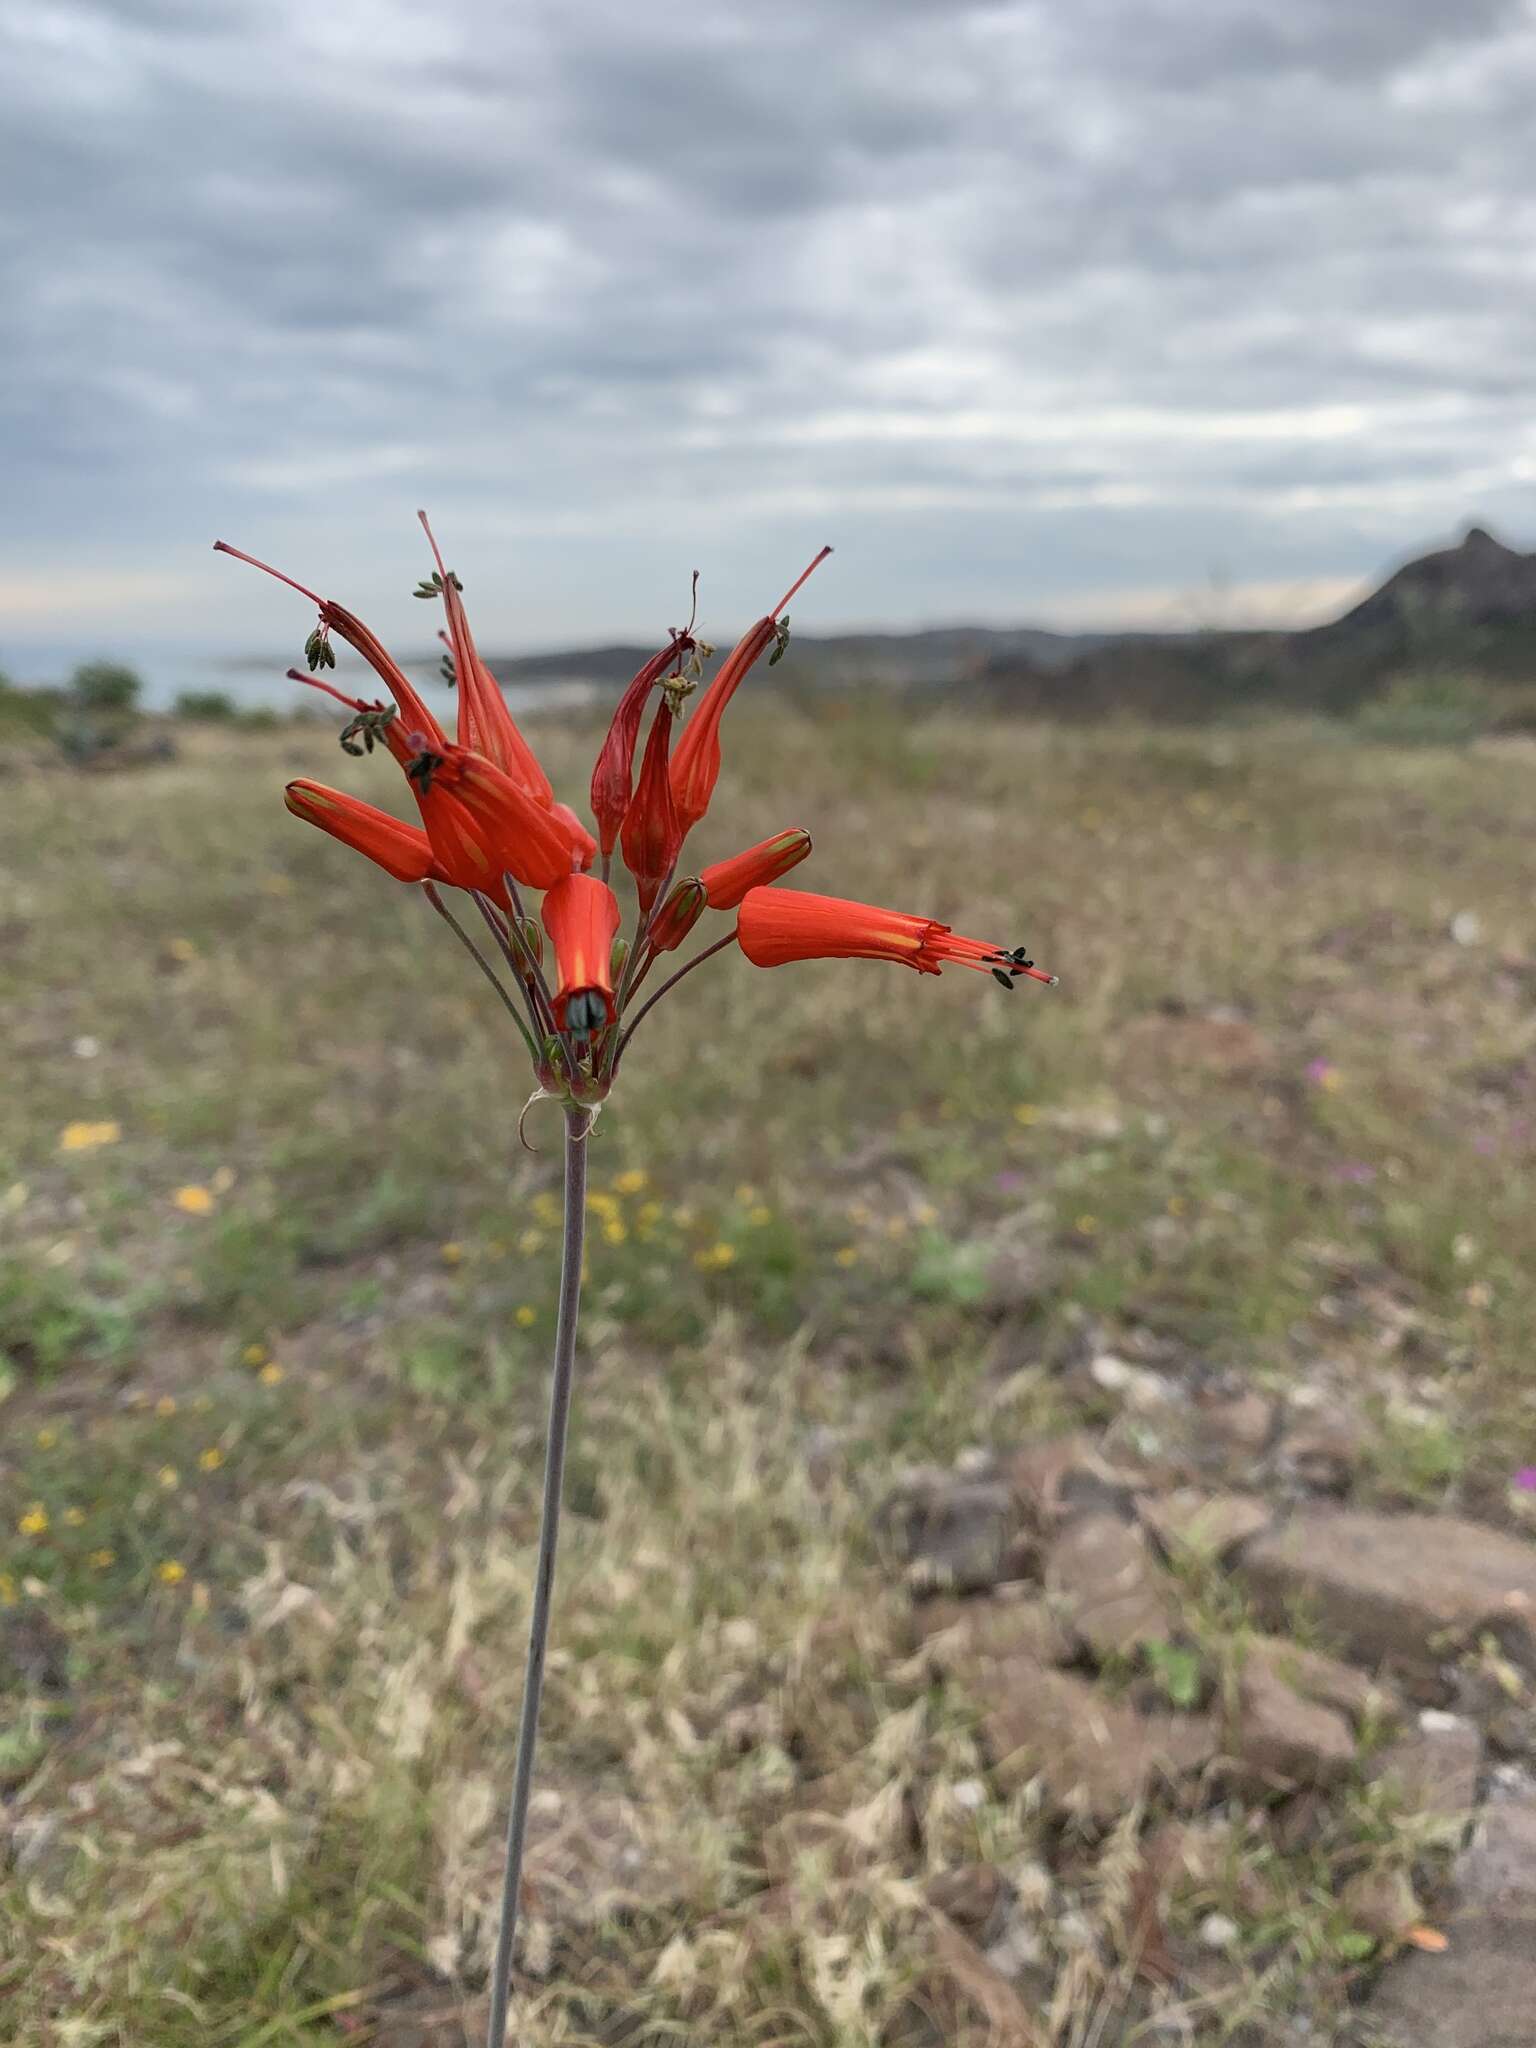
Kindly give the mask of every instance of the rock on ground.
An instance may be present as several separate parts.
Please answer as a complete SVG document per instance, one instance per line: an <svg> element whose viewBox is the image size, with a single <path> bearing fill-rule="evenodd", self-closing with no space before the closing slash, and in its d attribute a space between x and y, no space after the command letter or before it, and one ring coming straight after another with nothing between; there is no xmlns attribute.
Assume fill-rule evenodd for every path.
<svg viewBox="0 0 1536 2048"><path fill-rule="evenodd" d="M1449 1944L1442 1954L1409 1952L1389 1966L1366 2005L1366 2017L1391 2048L1529 2048L1536 2039L1536 1800L1488 1806L1473 1841L1456 1864L1457 1908L1444 1924Z"/></svg>
<svg viewBox="0 0 1536 2048"><path fill-rule="evenodd" d="M1387 1664L1433 1692L1444 1661L1485 1629L1493 1631L1526 1670L1536 1670L1536 1548L1501 1533L1454 1517L1319 1509L1306 1510L1272 1533L1255 1538L1243 1554L1239 1576L1261 1609L1281 1620L1292 1602L1304 1601L1323 1627L1354 1659L1369 1665Z"/></svg>

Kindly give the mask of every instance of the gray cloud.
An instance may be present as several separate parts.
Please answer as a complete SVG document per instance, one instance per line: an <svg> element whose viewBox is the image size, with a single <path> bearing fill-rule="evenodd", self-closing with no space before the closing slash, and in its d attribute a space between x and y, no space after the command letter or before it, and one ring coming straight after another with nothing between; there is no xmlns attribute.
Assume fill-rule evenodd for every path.
<svg viewBox="0 0 1536 2048"><path fill-rule="evenodd" d="M805 621L1039 616L1194 586L1217 569L1239 586L1357 575L1474 513L1529 532L1536 186L1527 112L1536 75L1533 8L1490 0L1403 0L1389 9L1251 0L1079 0L1077 5L785 0L738 10L580 0L513 8L453 0L425 15L396 1L0 0L0 435L6 477L0 639L109 630L272 641L288 622L274 594L204 552L216 532L269 554L417 639L415 504L430 502L492 642L519 644L654 628L696 563L727 623L744 617L825 537L841 550Z"/></svg>

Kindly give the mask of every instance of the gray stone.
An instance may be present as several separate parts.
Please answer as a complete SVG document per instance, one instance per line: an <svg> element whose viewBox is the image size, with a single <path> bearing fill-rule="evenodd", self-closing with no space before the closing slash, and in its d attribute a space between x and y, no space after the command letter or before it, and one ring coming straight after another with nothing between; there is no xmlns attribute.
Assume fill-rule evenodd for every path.
<svg viewBox="0 0 1536 2048"><path fill-rule="evenodd" d="M1301 1600L1352 1657L1371 1666L1384 1663L1432 1684L1443 1662L1485 1630L1494 1632L1523 1668L1536 1671L1536 1547L1482 1526L1447 1516L1374 1513L1314 1508L1249 1544L1241 1563L1241 1577L1262 1610L1281 1619L1290 1605Z"/></svg>
<svg viewBox="0 0 1536 2048"><path fill-rule="evenodd" d="M1177 1627L1177 1608L1170 1585L1152 1558L1141 1530L1109 1515L1092 1514L1073 1520L1055 1540L1046 1558L1045 1583L1048 1602L1066 1627L1101 1661L1114 1654L1133 1656L1150 1642L1167 1642Z"/></svg>
<svg viewBox="0 0 1536 2048"><path fill-rule="evenodd" d="M881 1519L906 1563L909 1582L918 1590L941 1589L972 1591L993 1587L1008 1575L1010 1550L1016 1527L1016 1511L1010 1487L996 1480L927 1469L912 1475L885 1504Z"/></svg>
<svg viewBox="0 0 1536 2048"><path fill-rule="evenodd" d="M930 1670L940 1677L961 1676L977 1662L1026 1655L1048 1666L1070 1662L1076 1647L1043 1600L1018 1588L1003 1587L992 1594L965 1599L950 1597L921 1602L913 1611L914 1647L925 1650Z"/></svg>
<svg viewBox="0 0 1536 2048"><path fill-rule="evenodd" d="M1203 1767L1214 1754L1218 1743L1213 1723L1203 1714L1141 1714L1128 1704L1108 1698L1098 1686L1072 1673L1047 1669L1027 1658L992 1663L981 1675L982 1737L1000 1786L1010 1792L1038 1777L1055 1807L1103 1825L1117 1818L1160 1777L1172 1780Z"/></svg>
<svg viewBox="0 0 1536 2048"><path fill-rule="evenodd" d="M1276 1790L1336 1780L1347 1771L1355 1756L1355 1740L1347 1721L1334 1709L1309 1699L1291 1687L1272 1666L1258 1660L1244 1667L1239 1683L1237 1724L1233 1745L1235 1759L1267 1789Z"/></svg>
<svg viewBox="0 0 1536 2048"><path fill-rule="evenodd" d="M1235 1493L1211 1493L1185 1486L1165 1495L1149 1496L1138 1503L1141 1520L1168 1553L1185 1552L1226 1563L1247 1542L1272 1524L1275 1510L1257 1496Z"/></svg>
<svg viewBox="0 0 1536 2048"><path fill-rule="evenodd" d="M1390 1784L1407 1811L1449 1824L1466 1819L1475 1805L1482 1758L1482 1743L1476 1725L1457 1717L1430 1715L1419 1725L1403 1731L1370 1759L1368 1778Z"/></svg>
<svg viewBox="0 0 1536 2048"><path fill-rule="evenodd" d="M1458 1904L1445 1926L1449 1946L1441 1954L1408 1951L1384 1973L1364 2009L1379 2038L1398 2048L1530 2048L1536 2037L1536 1802L1488 1806L1473 1842L1456 1865Z"/></svg>

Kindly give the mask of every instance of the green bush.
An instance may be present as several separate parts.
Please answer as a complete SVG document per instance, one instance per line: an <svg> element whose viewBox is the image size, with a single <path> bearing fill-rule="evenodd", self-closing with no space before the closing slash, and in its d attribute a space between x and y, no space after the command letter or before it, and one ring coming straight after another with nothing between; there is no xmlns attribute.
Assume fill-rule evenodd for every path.
<svg viewBox="0 0 1536 2048"><path fill-rule="evenodd" d="M221 690L184 691L175 698L172 715L185 720L212 723L234 723L239 717L239 710L231 698Z"/></svg>
<svg viewBox="0 0 1536 2048"><path fill-rule="evenodd" d="M77 705L86 711L126 713L136 708L143 689L142 679L136 670L122 663L101 660L79 664L70 678L69 690Z"/></svg>
<svg viewBox="0 0 1536 2048"><path fill-rule="evenodd" d="M1434 669L1407 672L1394 679L1380 695L1363 705L1355 717L1356 730L1365 739L1403 745L1464 745L1493 729L1500 719L1497 695L1480 678L1450 670Z"/></svg>

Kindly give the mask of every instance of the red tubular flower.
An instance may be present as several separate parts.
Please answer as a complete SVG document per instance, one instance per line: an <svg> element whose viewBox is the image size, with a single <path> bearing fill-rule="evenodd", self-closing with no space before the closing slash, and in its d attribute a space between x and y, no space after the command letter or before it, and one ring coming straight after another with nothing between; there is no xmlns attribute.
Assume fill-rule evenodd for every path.
<svg viewBox="0 0 1536 2048"><path fill-rule="evenodd" d="M402 883L449 879L438 868L428 834L357 798L303 778L287 784L284 798L289 811L358 851Z"/></svg>
<svg viewBox="0 0 1536 2048"><path fill-rule="evenodd" d="M556 802L549 805L551 815L567 833L571 849L573 864L584 871L589 870L597 853L597 843L570 805Z"/></svg>
<svg viewBox="0 0 1536 2048"><path fill-rule="evenodd" d="M553 803L553 787L530 745L515 723L500 686L478 655L458 586L446 567L424 511L417 514L431 546L442 586L458 696L457 744L483 755L542 806Z"/></svg>
<svg viewBox="0 0 1536 2048"><path fill-rule="evenodd" d="M657 954L677 949L693 929L708 904L705 889L701 878L689 877L677 882L660 907L647 930L646 937L651 950Z"/></svg>
<svg viewBox="0 0 1536 2048"><path fill-rule="evenodd" d="M553 1001L557 1026L585 1038L611 1022L614 1011L612 969L613 941L621 923L618 901L608 885L589 875L569 873L547 892L540 914L553 946L557 979Z"/></svg>
<svg viewBox="0 0 1536 2048"><path fill-rule="evenodd" d="M728 859L704 868L700 876L710 909L725 910L737 907L751 889L775 882L809 855L813 846L809 833L801 828L790 828Z"/></svg>
<svg viewBox="0 0 1536 2048"><path fill-rule="evenodd" d="M684 653L691 651L695 644L691 635L683 632L642 666L623 693L598 756L591 783L591 810L598 824L601 850L605 860L610 857L631 802L633 759L644 708L651 689Z"/></svg>
<svg viewBox="0 0 1536 2048"><path fill-rule="evenodd" d="M429 751L418 756L409 769L435 855L454 881L465 887L487 889L505 873L529 887L546 890L571 873L575 863L569 828L489 760L462 747L446 746L441 752Z"/></svg>
<svg viewBox="0 0 1536 2048"><path fill-rule="evenodd" d="M669 771L672 713L670 703L664 699L657 709L649 735L637 785L622 827L623 860L635 879L642 914L648 914L659 891L676 864L684 835L675 802Z"/></svg>
<svg viewBox="0 0 1536 2048"><path fill-rule="evenodd" d="M824 547L775 607L746 633L715 675L689 721L672 762L671 781L685 838L707 811L721 765L718 730L721 717L740 682L778 636L780 614L831 549Z"/></svg>
<svg viewBox="0 0 1536 2048"><path fill-rule="evenodd" d="M751 889L740 905L737 933L741 950L752 963L766 968L817 957L890 960L924 973L938 974L943 964L955 964L990 972L1007 987L1020 974L1051 985L1056 978L1037 969L1020 948L1011 950L954 934L949 926L932 919L827 896L770 888Z"/></svg>

